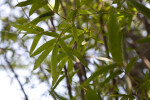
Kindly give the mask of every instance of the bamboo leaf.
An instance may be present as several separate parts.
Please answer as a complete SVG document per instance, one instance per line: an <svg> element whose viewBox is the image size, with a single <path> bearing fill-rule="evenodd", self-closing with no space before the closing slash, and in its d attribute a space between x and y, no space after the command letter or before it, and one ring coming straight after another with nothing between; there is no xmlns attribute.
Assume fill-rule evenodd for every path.
<svg viewBox="0 0 150 100"><path fill-rule="evenodd" d="M58 12L59 6L61 1L59 0L55 0L55 4L54 9L55 12Z"/></svg>
<svg viewBox="0 0 150 100"><path fill-rule="evenodd" d="M47 4L47 1L45 0L39 0L35 2L34 3L31 8L29 12L29 16L30 16L37 10Z"/></svg>
<svg viewBox="0 0 150 100"><path fill-rule="evenodd" d="M75 60L74 55L73 57L72 50L69 48L68 48L64 41L61 39L60 38L59 43L67 55L73 60Z"/></svg>
<svg viewBox="0 0 150 100"><path fill-rule="evenodd" d="M63 79L64 79L65 75L64 75L60 77L56 83L52 88L50 92L50 93L54 91L54 90Z"/></svg>
<svg viewBox="0 0 150 100"><path fill-rule="evenodd" d="M38 58L35 63L34 66L34 70L37 69L44 60L48 55L53 48L53 46L50 47L46 49L45 50Z"/></svg>
<svg viewBox="0 0 150 100"><path fill-rule="evenodd" d="M136 62L138 58L139 57L134 57L134 59L133 57L127 65L125 69L125 72L128 73L129 73Z"/></svg>
<svg viewBox="0 0 150 100"><path fill-rule="evenodd" d="M35 52L31 54L31 57L33 57L37 55L46 49L51 47L52 46L53 46L56 41L56 39L53 39L48 41L38 48Z"/></svg>
<svg viewBox="0 0 150 100"><path fill-rule="evenodd" d="M122 65L123 60L122 49L122 43L121 45L122 41L122 37L120 33L119 34L119 29L117 19L114 8L111 8L109 12L108 28L108 43L110 51L114 60L115 61L120 65Z"/></svg>
<svg viewBox="0 0 150 100"><path fill-rule="evenodd" d="M150 37L146 37L146 38L139 39L135 42L139 43L143 43L150 42Z"/></svg>
<svg viewBox="0 0 150 100"><path fill-rule="evenodd" d="M43 34L49 36L54 37L58 37L60 35L58 33L45 31Z"/></svg>
<svg viewBox="0 0 150 100"><path fill-rule="evenodd" d="M150 19L150 9L141 4L134 0L126 0L130 3L139 11L144 15Z"/></svg>
<svg viewBox="0 0 150 100"><path fill-rule="evenodd" d="M30 5L36 1L34 0L26 0L28 1L24 1L17 4L16 6L22 7L25 6Z"/></svg>
<svg viewBox="0 0 150 100"><path fill-rule="evenodd" d="M104 80L105 81L100 84L102 86L109 82L109 81L122 73L122 72L123 71L119 70L114 71L116 72L110 73L109 77Z"/></svg>
<svg viewBox="0 0 150 100"><path fill-rule="evenodd" d="M14 27L20 30L26 31L27 32L36 34L40 32L36 29L34 29L34 28L27 25L13 25Z"/></svg>
<svg viewBox="0 0 150 100"><path fill-rule="evenodd" d="M100 75L106 73L111 70L115 68L116 64L110 64L112 65L104 66L101 68L101 66L98 70L97 68L97 71L96 71L86 80L85 81L82 85L83 86L87 86L89 82L93 80Z"/></svg>
<svg viewBox="0 0 150 100"><path fill-rule="evenodd" d="M52 80L53 78L52 82L52 86L54 86L54 84L57 80L57 62L58 64L57 60L58 46L57 44L56 44L52 52L51 61L51 70Z"/></svg>
<svg viewBox="0 0 150 100"><path fill-rule="evenodd" d="M39 34L35 36L30 49L30 56L32 52L33 52L37 45L42 35L43 34Z"/></svg>
<svg viewBox="0 0 150 100"><path fill-rule="evenodd" d="M31 25L29 24L34 25L35 25L39 23L40 21L45 20L45 19L50 17L54 15L55 14L51 11L47 12L42 14L38 17L33 20L29 23L27 24Z"/></svg>

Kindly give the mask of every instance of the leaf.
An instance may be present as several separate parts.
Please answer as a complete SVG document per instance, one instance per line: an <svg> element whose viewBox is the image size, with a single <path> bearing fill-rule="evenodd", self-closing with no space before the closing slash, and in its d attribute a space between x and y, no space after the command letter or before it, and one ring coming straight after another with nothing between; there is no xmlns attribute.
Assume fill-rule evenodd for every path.
<svg viewBox="0 0 150 100"><path fill-rule="evenodd" d="M76 0L76 7L77 9L80 8L80 0Z"/></svg>
<svg viewBox="0 0 150 100"><path fill-rule="evenodd" d="M61 39L60 38L59 43L67 55L73 60L75 60L74 55L73 57L72 50L69 48L68 48L64 41Z"/></svg>
<svg viewBox="0 0 150 100"><path fill-rule="evenodd" d="M58 46L57 44L56 44L52 52L51 61L51 70L52 80L53 78L52 82L52 86L54 86L54 83L58 80L56 79L57 77L57 69L56 71L57 67L57 62L58 64L57 60Z"/></svg>
<svg viewBox="0 0 150 100"><path fill-rule="evenodd" d="M60 77L56 83L52 88L50 92L50 93L54 91L54 90L63 79L64 79L65 75L64 75Z"/></svg>
<svg viewBox="0 0 150 100"><path fill-rule="evenodd" d="M33 57L37 55L46 49L51 47L52 46L53 46L56 41L56 39L52 39L48 41L38 48L35 52L31 54L31 57Z"/></svg>
<svg viewBox="0 0 150 100"><path fill-rule="evenodd" d="M125 69L126 74L129 73L136 62L138 58L139 57L134 57L134 59L133 57L127 65Z"/></svg>
<svg viewBox="0 0 150 100"><path fill-rule="evenodd" d="M77 30L74 24L72 26L72 32L74 37L77 42L78 39Z"/></svg>
<svg viewBox="0 0 150 100"><path fill-rule="evenodd" d="M123 60L122 49L122 43L121 45L122 41L122 38L120 32L119 34L119 29L117 21L117 19L114 8L111 8L109 12L108 28L108 43L110 51L114 60L115 61L120 65L122 65Z"/></svg>
<svg viewBox="0 0 150 100"><path fill-rule="evenodd" d="M139 3L134 0L126 0L130 3L139 11L144 15L150 19L150 9Z"/></svg>
<svg viewBox="0 0 150 100"><path fill-rule="evenodd" d="M38 1L34 2L29 12L29 16L30 16L37 10L47 4L47 1L45 0L36 0Z"/></svg>
<svg viewBox="0 0 150 100"><path fill-rule="evenodd" d="M39 34L35 36L30 49L30 56L32 52L33 52L37 45L42 35L43 34Z"/></svg>
<svg viewBox="0 0 150 100"><path fill-rule="evenodd" d="M135 97L132 95L120 94L111 94L113 95L108 95L106 96L117 97L125 97L133 100Z"/></svg>
<svg viewBox="0 0 150 100"><path fill-rule="evenodd" d="M146 38L139 39L135 42L139 43L143 43L150 42L150 37L146 37Z"/></svg>
<svg viewBox="0 0 150 100"><path fill-rule="evenodd" d="M55 14L51 11L47 12L42 14L38 17L33 20L29 23L27 24L31 25L29 24L34 25L35 25L39 23L41 21L47 19L45 18L49 18L49 17L54 15Z"/></svg>
<svg viewBox="0 0 150 100"><path fill-rule="evenodd" d="M50 47L46 49L45 50L38 58L35 63L34 66L34 70L37 69L44 60L48 55L53 48L53 46Z"/></svg>
<svg viewBox="0 0 150 100"><path fill-rule="evenodd" d="M55 0L55 4L54 9L55 12L58 12L59 6L61 1L59 0Z"/></svg>
<svg viewBox="0 0 150 100"><path fill-rule="evenodd" d="M26 0L28 1L24 1L17 4L16 6L22 7L25 6L30 5L35 2L37 1L34 0Z"/></svg>
<svg viewBox="0 0 150 100"><path fill-rule="evenodd" d="M39 31L38 30L33 28L33 27L26 25L12 25L16 28L24 31L35 34L39 33Z"/></svg>
<svg viewBox="0 0 150 100"><path fill-rule="evenodd" d="M64 57L59 64L57 68L58 77L60 75L62 70L66 63L68 59L68 57Z"/></svg>
<svg viewBox="0 0 150 100"><path fill-rule="evenodd" d="M79 10L79 14L91 14L93 13L87 10Z"/></svg>
<svg viewBox="0 0 150 100"><path fill-rule="evenodd" d="M102 86L109 82L109 81L122 73L122 72L123 71L119 70L114 71L116 72L110 73L109 77L104 80L105 81L100 84Z"/></svg>
<svg viewBox="0 0 150 100"><path fill-rule="evenodd" d="M116 64L112 64L110 65L101 67L98 69L86 80L84 82L82 85L82 86L86 86L90 83L89 82L93 80L100 75L106 73L111 70L115 68Z"/></svg>
<svg viewBox="0 0 150 100"><path fill-rule="evenodd" d="M58 37L60 35L58 33L45 31L43 34L46 35L53 37Z"/></svg>
<svg viewBox="0 0 150 100"><path fill-rule="evenodd" d="M98 97L98 93L97 95L96 92L93 90L89 88L88 90L87 88L86 95L86 100L102 100L99 95Z"/></svg>

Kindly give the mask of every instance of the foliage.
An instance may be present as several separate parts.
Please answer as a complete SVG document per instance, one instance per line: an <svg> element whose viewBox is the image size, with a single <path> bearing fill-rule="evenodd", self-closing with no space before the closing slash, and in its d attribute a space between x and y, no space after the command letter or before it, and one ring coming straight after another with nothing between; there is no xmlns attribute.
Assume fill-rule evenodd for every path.
<svg viewBox="0 0 150 100"><path fill-rule="evenodd" d="M18 42L17 37L18 36L23 33L24 35L18 40L24 40L23 44L30 39L33 39L33 41L29 51L30 57L34 57L35 61L33 71L39 68L45 64L47 67L43 68L51 75L52 81L52 87L50 87L50 95L55 99L66 99L66 98L54 91L62 80L66 79L66 90L70 100L78 99L85 100L89 100L93 99L98 100L102 100L105 98L110 99L114 99L118 100L120 98L123 100L127 99L132 100L137 98L140 99L150 99L149 79L150 59L149 55L150 37L150 25L149 21L150 17L150 9L145 5L150 4L145 0L115 0L111 1L107 0L56 0L53 6L52 3L55 1L42 0L27 0L20 2L14 7L18 7L22 8L22 16L16 19L9 24L5 24L1 32L1 40L4 44L4 41L13 43ZM6 55L10 47L8 46L2 49L4 52L0 51L2 55ZM30 18L35 14L39 16L31 20ZM46 25L48 28L44 28L42 24ZM2 20L8 22L8 19ZM6 35L6 30L14 33L7 32ZM27 45L26 49L28 50L29 46ZM72 77L78 77L78 80ZM25 9L27 13L24 11Z"/></svg>

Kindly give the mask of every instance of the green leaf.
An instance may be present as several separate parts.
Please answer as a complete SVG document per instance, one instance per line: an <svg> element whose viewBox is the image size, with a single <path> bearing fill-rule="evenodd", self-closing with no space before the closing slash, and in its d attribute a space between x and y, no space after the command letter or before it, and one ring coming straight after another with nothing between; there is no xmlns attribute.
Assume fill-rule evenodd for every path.
<svg viewBox="0 0 150 100"><path fill-rule="evenodd" d="M37 69L44 60L48 55L53 48L53 46L50 47L46 49L45 50L38 58L35 63L34 66L34 70Z"/></svg>
<svg viewBox="0 0 150 100"><path fill-rule="evenodd" d="M64 75L60 77L56 83L52 88L50 92L50 93L54 91L54 90L63 79L64 79L65 75Z"/></svg>
<svg viewBox="0 0 150 100"><path fill-rule="evenodd" d="M28 1L24 1L17 4L16 6L22 7L25 6L30 5L35 2L37 1L34 0L26 0Z"/></svg>
<svg viewBox="0 0 150 100"><path fill-rule="evenodd" d="M106 96L117 97L123 97L128 98L133 100L135 97L132 95L120 94L111 94L113 95L108 95Z"/></svg>
<svg viewBox="0 0 150 100"><path fill-rule="evenodd" d="M100 84L102 86L109 82L110 80L115 78L117 76L121 74L123 72L120 70L116 70L115 72L111 73L110 73L109 77L104 80L105 81Z"/></svg>
<svg viewBox="0 0 150 100"><path fill-rule="evenodd" d="M61 1L59 0L55 0L55 4L54 9L55 12L58 12L59 6Z"/></svg>
<svg viewBox="0 0 150 100"><path fill-rule="evenodd" d="M31 33L36 34L40 32L36 29L28 25L13 25L14 27L20 30L21 30Z"/></svg>
<svg viewBox="0 0 150 100"><path fill-rule="evenodd" d="M58 64L57 57L58 49L58 45L56 44L52 52L51 61L51 70L52 80L53 78L52 82L52 86L54 86L54 84L57 80L57 62Z"/></svg>
<svg viewBox="0 0 150 100"><path fill-rule="evenodd" d="M43 34L39 34L35 36L30 49L30 56L32 52L33 52L37 45L42 35Z"/></svg>
<svg viewBox="0 0 150 100"><path fill-rule="evenodd" d="M134 59L133 57L127 65L125 69L125 72L128 73L129 73L136 62L138 58L139 57L134 57Z"/></svg>
<svg viewBox="0 0 150 100"><path fill-rule="evenodd" d="M31 54L31 57L33 57L37 55L46 49L51 47L52 46L53 46L56 41L56 39L52 39L48 41L38 48L35 52Z"/></svg>
<svg viewBox="0 0 150 100"><path fill-rule="evenodd" d="M78 40L77 29L73 23L72 28L72 32L74 37L76 41Z"/></svg>
<svg viewBox="0 0 150 100"><path fill-rule="evenodd" d="M39 23L41 21L45 20L45 19L50 17L54 15L55 14L51 11L47 12L43 14L42 14L38 17L33 20L29 23L27 24L31 25L29 24L34 25L35 25Z"/></svg>
<svg viewBox="0 0 150 100"><path fill-rule="evenodd" d="M84 82L82 85L82 86L86 86L90 83L89 82L93 80L100 75L106 73L111 70L115 68L116 64L112 64L110 65L101 67L98 69L86 80Z"/></svg>
<svg viewBox="0 0 150 100"><path fill-rule="evenodd" d="M66 63L68 59L68 57L64 57L59 64L57 68L57 73L58 77L57 75L58 78L61 73L62 70Z"/></svg>
<svg viewBox="0 0 150 100"><path fill-rule="evenodd" d="M117 19L114 8L112 7L109 12L108 28L108 43L110 51L114 60L115 61L120 65L122 65L123 61L122 48L122 36L120 35L123 35L119 33L119 29Z"/></svg>
<svg viewBox="0 0 150 100"><path fill-rule="evenodd" d="M91 14L93 13L87 10L79 10L79 14Z"/></svg>
<svg viewBox="0 0 150 100"><path fill-rule="evenodd" d="M80 8L80 0L76 0L76 7L77 9Z"/></svg>
<svg viewBox="0 0 150 100"><path fill-rule="evenodd" d="M150 19L150 9L141 4L134 0L126 0L130 3L139 11L144 15Z"/></svg>
<svg viewBox="0 0 150 100"><path fill-rule="evenodd" d="M35 11L44 6L48 3L47 2L46 0L39 0L35 2L34 3L31 8L29 12L29 16L31 16Z"/></svg>
<svg viewBox="0 0 150 100"><path fill-rule="evenodd" d="M58 33L45 31L43 34L49 36L54 37L58 37L60 35Z"/></svg>
<svg viewBox="0 0 150 100"><path fill-rule="evenodd" d="M150 37L146 37L146 38L139 39L135 42L139 43L143 43L150 42Z"/></svg>
<svg viewBox="0 0 150 100"><path fill-rule="evenodd" d="M97 96L99 95L93 90L89 88L88 90L87 88L86 95L86 100L103 100L99 97L101 96Z"/></svg>
<svg viewBox="0 0 150 100"><path fill-rule="evenodd" d="M66 42L65 44L64 40L60 39L59 42L59 43L67 55L73 60L75 60L75 59L72 53L72 49L67 47Z"/></svg>

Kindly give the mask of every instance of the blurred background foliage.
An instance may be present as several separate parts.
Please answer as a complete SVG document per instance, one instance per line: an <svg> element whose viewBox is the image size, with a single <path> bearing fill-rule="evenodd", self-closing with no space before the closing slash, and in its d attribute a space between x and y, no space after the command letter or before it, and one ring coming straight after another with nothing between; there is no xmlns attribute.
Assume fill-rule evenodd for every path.
<svg viewBox="0 0 150 100"><path fill-rule="evenodd" d="M47 84L49 93L54 100L64 100L68 99L73 100L104 100L102 99L111 100L124 100L128 99L131 100L135 99L140 100L148 100L150 97L150 77L149 73L150 65L150 34L150 9L149 0L54 0L26 0L22 1L12 0L2 0L0 12L0 38L0 55L1 63L0 67L2 71L4 68L6 72L10 69L19 83L26 100L28 100L30 95L24 90L23 84L32 84L32 76L36 76L40 82ZM15 72L16 69L27 69L31 74L24 79L27 80L23 83L18 78L19 74ZM61 82L64 83L62 87L57 88ZM64 89L64 93L58 93L60 89ZM4 5L9 8L3 8Z"/></svg>

